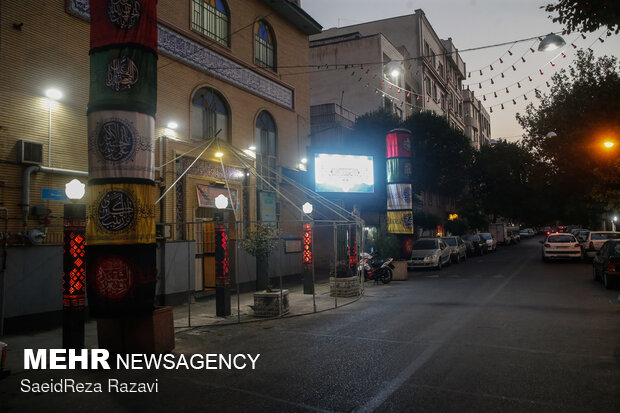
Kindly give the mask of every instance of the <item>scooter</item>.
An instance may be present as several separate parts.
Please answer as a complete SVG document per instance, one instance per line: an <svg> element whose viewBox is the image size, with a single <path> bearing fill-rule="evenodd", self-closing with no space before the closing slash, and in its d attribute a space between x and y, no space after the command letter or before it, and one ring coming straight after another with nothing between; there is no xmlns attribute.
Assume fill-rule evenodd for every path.
<svg viewBox="0 0 620 413"><path fill-rule="evenodd" d="M364 273L365 280L372 280L376 285L380 281L384 284L388 284L392 279L394 265L392 264L393 258L388 258L384 260L379 260L376 253L371 254L363 252L360 255L359 267Z"/></svg>

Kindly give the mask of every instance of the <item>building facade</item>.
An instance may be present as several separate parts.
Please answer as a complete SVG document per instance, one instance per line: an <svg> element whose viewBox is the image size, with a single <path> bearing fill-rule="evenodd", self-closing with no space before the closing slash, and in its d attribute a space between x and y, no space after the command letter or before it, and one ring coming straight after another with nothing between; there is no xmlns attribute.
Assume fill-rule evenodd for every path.
<svg viewBox="0 0 620 413"><path fill-rule="evenodd" d="M465 134L470 140L473 147L479 150L482 146L490 144L491 138L491 130L490 115L480 100L475 97L472 91L467 89L462 91L465 119Z"/></svg>
<svg viewBox="0 0 620 413"><path fill-rule="evenodd" d="M163 196L156 209L160 234L168 252L162 251L160 270L172 271L173 263L168 259L177 250L195 258L175 269L184 274L191 272L192 285L176 286L173 275L162 274L158 293L165 295L210 287L213 272L206 225L216 217L212 196L220 193L225 182L232 188L234 205L224 216L224 222L242 221L242 226L275 214L275 207L259 206L277 204L279 200L272 187L278 187L276 172L282 169L296 171L301 168L310 133L310 101L308 74L294 74L291 68L309 65L308 36L320 32L321 27L294 0L158 0L157 111L154 134L157 198ZM1 3L1 38L0 61L2 65L0 117L0 205L8 210L8 231L1 234L10 244L6 288L16 286L19 279L29 279L39 292L23 292L7 302L6 317L21 315L18 304L19 299L30 299L61 279L61 253L51 253L61 247L63 195L65 183L76 177L85 182L88 178L88 136L86 110L89 93L89 2L85 0L52 0L41 3L26 1ZM251 264L241 264L241 270L235 282L251 285L256 274ZM301 271L294 259L290 257L274 269L288 275ZM54 299L34 307L31 312L59 310ZM44 94L49 87L62 91L62 97L52 102ZM34 266L28 262L32 255L49 261ZM250 171L255 169L268 179L258 181ZM216 143L205 150L207 141L216 136ZM246 151L245 159L236 153Z"/></svg>

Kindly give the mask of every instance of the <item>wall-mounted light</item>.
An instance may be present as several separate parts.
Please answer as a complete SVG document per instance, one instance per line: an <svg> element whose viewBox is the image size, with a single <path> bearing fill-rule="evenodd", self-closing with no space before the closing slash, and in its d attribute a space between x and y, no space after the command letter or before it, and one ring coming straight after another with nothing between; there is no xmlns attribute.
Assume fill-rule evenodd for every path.
<svg viewBox="0 0 620 413"><path fill-rule="evenodd" d="M52 88L45 90L45 95L50 99L55 101L61 99L63 95L61 91L57 89L53 88Z"/></svg>
<svg viewBox="0 0 620 413"><path fill-rule="evenodd" d="M257 148L255 147L257 146L251 145L247 148L251 151L256 151Z"/></svg>
<svg viewBox="0 0 620 413"><path fill-rule="evenodd" d="M301 159L301 163L303 164L307 164L307 157L306 159L305 157Z"/></svg>
<svg viewBox="0 0 620 413"><path fill-rule="evenodd" d="M72 200L79 200L84 196L85 192L85 184L81 183L78 179L73 179L65 185L65 193L68 198Z"/></svg>
<svg viewBox="0 0 620 413"><path fill-rule="evenodd" d="M228 204L228 199L225 195L221 194L215 198L215 206L219 209L223 209L227 208Z"/></svg>
<svg viewBox="0 0 620 413"><path fill-rule="evenodd" d="M220 158L224 157L223 156L223 153L219 152L216 152L215 155L215 157Z"/></svg>
<svg viewBox="0 0 620 413"><path fill-rule="evenodd" d="M174 130L178 128L178 124L176 122L172 121L170 121L169 123L168 121L167 128L170 129Z"/></svg>

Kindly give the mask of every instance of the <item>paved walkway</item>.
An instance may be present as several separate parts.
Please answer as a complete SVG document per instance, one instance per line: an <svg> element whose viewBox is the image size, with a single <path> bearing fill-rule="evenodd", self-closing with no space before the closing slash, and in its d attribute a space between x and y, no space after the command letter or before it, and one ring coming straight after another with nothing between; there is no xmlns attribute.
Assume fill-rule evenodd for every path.
<svg viewBox="0 0 620 413"><path fill-rule="evenodd" d="M232 314L227 317L217 317L215 309L215 296L195 300L191 303L174 307L173 312L174 316L175 332L181 332L194 327L224 325L265 320L270 318L254 317L252 308L254 291L231 296L231 306ZM23 353L25 348L43 349L48 348L62 348L62 327L56 327L48 330L0 337L0 341L8 344L6 367L13 374L23 371ZM334 309L356 301L361 297L342 298L330 296L329 281L322 281L315 284L315 295L303 294L303 285L284 286L289 290L289 301L290 313L282 317L291 317ZM85 325L85 341L84 348L98 348L96 320L90 320ZM372 283L366 281L365 288L372 288Z"/></svg>

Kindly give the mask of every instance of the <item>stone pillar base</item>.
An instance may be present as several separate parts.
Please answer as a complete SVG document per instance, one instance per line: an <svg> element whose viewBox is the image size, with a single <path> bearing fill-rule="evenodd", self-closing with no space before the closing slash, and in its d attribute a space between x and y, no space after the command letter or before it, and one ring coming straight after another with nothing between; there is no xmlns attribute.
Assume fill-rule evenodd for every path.
<svg viewBox="0 0 620 413"><path fill-rule="evenodd" d="M174 324L172 307L162 307L154 310L153 315L133 318L114 318L97 320L98 342L99 348L104 348L115 354L143 353L152 354L162 354L171 352L175 346Z"/></svg>

